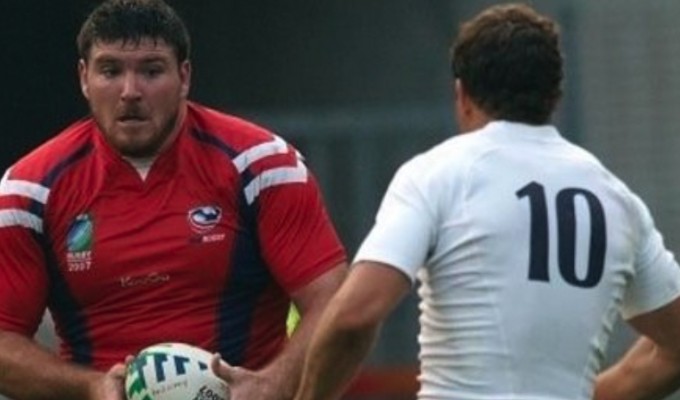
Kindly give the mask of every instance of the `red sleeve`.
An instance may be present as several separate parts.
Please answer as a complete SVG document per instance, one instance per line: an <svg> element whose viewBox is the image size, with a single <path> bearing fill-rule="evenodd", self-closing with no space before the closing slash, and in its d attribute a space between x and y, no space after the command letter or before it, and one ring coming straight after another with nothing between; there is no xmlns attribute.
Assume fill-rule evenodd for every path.
<svg viewBox="0 0 680 400"><path fill-rule="evenodd" d="M267 188L259 194L258 205L259 210L258 219L259 236L264 259L270 265L272 274L285 290L290 293L302 287L347 258L345 252L328 215L318 186L312 175L307 171L302 162L298 161L306 170L306 181L300 182L284 183Z"/></svg>
<svg viewBox="0 0 680 400"><path fill-rule="evenodd" d="M43 253L31 229L16 224L21 215L25 216L28 214L17 214L20 210L3 207L2 197L0 194L0 329L16 332L28 336L34 335L41 321L45 308L47 293L47 274L44 262Z"/></svg>

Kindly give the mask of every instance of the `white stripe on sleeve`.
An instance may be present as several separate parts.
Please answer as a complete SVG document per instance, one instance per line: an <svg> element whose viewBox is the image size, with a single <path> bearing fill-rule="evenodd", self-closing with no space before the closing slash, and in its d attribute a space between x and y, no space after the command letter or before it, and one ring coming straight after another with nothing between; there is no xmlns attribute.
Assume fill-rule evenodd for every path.
<svg viewBox="0 0 680 400"><path fill-rule="evenodd" d="M250 165L259 160L266 157L278 154L283 154L289 151L288 147L286 142L278 136L274 135L274 140L254 146L238 155L233 161L240 175L245 170L250 166Z"/></svg>
<svg viewBox="0 0 680 400"><path fill-rule="evenodd" d="M50 193L50 189L42 185L33 182L22 180L9 179L9 168L0 181L0 196L5 195L16 195L29 198L44 204L46 203Z"/></svg>
<svg viewBox="0 0 680 400"><path fill-rule="evenodd" d="M43 222L41 218L27 211L16 209L6 209L4 210L0 210L0 227L5 227L22 226L33 230L41 234L43 230Z"/></svg>
<svg viewBox="0 0 680 400"><path fill-rule="evenodd" d="M297 165L294 167L281 167L263 171L258 175L246 186L244 190L247 202L249 205L253 203L262 190L270 187L292 183L303 183L307 181L307 169L303 162L298 157Z"/></svg>

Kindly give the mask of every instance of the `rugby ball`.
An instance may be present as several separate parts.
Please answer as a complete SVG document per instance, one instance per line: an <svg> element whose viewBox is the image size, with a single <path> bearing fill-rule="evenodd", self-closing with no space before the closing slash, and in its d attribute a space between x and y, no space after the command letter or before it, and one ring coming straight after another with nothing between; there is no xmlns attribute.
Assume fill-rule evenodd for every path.
<svg viewBox="0 0 680 400"><path fill-rule="evenodd" d="M227 384L213 373L211 367L212 354L200 348L182 343L161 343L146 348L139 352L128 366L125 381L125 391L127 400L229 400L230 396Z"/></svg>

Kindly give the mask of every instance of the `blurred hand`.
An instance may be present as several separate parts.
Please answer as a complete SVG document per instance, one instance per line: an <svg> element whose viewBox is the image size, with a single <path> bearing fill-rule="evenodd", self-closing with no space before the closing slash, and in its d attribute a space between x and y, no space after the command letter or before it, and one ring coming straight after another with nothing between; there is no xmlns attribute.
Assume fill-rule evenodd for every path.
<svg viewBox="0 0 680 400"><path fill-rule="evenodd" d="M264 377L261 373L243 368L230 365L224 361L216 354L213 358L211 367L214 373L228 384L231 394L230 400L249 400L253 399L264 400L283 400L282 394L277 389L274 384Z"/></svg>
<svg viewBox="0 0 680 400"><path fill-rule="evenodd" d="M106 374L102 375L92 386L90 400L127 400L124 391L124 384L126 372L126 365L120 362L109 369Z"/></svg>

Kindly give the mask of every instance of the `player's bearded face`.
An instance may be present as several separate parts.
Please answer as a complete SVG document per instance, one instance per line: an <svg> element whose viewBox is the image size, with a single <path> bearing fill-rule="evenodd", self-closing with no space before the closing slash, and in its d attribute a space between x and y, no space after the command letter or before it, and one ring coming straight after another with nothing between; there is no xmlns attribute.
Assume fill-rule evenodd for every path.
<svg viewBox="0 0 680 400"><path fill-rule="evenodd" d="M145 38L138 42L94 42L87 60L81 60L79 67L81 86L83 93L87 99L94 118L109 144L125 157L149 157L157 154L173 139L183 117L185 100L189 90L190 76L190 63L186 61L178 65L173 49L161 39L156 40Z"/></svg>

